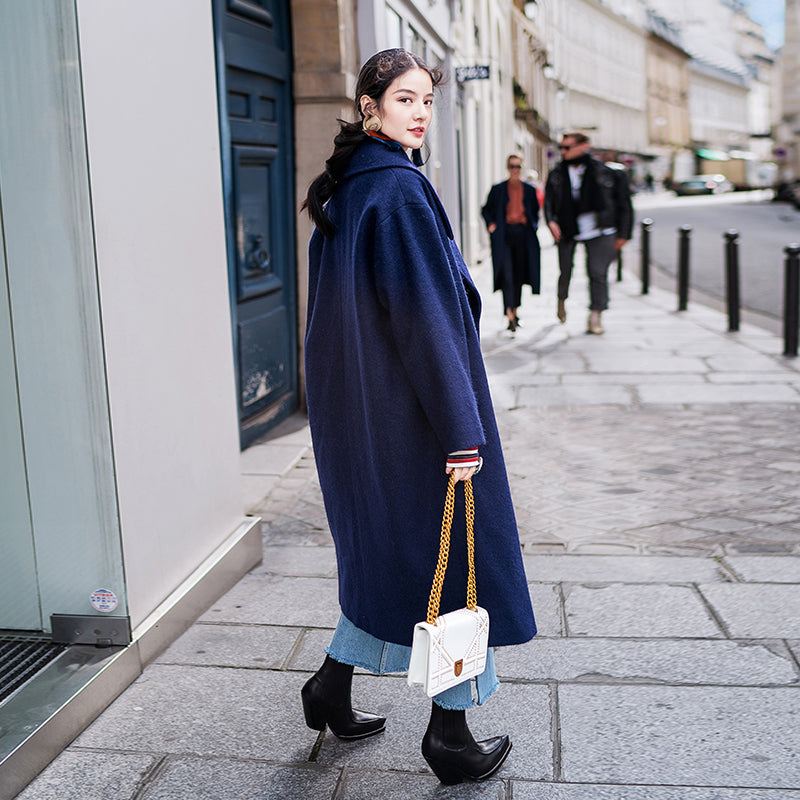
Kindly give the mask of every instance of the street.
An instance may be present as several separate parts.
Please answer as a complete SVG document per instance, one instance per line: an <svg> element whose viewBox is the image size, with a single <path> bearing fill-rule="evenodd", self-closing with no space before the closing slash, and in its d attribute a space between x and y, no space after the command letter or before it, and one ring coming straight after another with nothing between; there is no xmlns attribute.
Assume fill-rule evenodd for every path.
<svg viewBox="0 0 800 800"><path fill-rule="evenodd" d="M678 243L677 230L683 224L691 225L691 287L699 288L720 299L725 299L723 233L732 228L739 231L741 296L743 307L775 317L783 317L783 249L787 243L800 241L800 213L789 204L771 202L769 192L753 191L712 196L678 197L671 193L640 194L635 197L637 238L641 220L648 216L654 220L651 238L652 263L673 276L676 272Z"/></svg>
<svg viewBox="0 0 800 800"><path fill-rule="evenodd" d="M584 335L586 288L583 266L577 268L565 326L555 322L556 250L545 242L542 296L523 296L524 329L509 340L486 265L473 272L484 300L482 343L504 446L527 575L540 633L532 642L498 651L499 694L468 717L477 737L509 732L515 747L501 773L484 785L443 788L427 769L418 749L429 711L428 699L399 676L356 675L353 692L357 706L389 717L385 734L362 742L344 742L305 727L298 690L320 663L338 617L336 563L305 419L300 414L272 438L242 453L244 505L263 519L263 562L220 598L24 791L19 800L52 800L106 796L143 800L356 800L421 798L499 800L799 800L800 626L800 428L792 422L800 405L800 363L780 357L780 339L745 323L737 336L725 333L724 315L695 303L683 314L673 313L673 295L655 287L643 298L632 280L614 285L605 336ZM476 547L492 545L476 531Z"/></svg>

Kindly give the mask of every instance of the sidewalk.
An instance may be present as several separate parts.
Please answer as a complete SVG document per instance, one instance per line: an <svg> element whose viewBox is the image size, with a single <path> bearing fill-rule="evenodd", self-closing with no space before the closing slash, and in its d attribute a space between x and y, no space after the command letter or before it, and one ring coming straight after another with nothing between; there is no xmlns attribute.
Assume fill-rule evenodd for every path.
<svg viewBox="0 0 800 800"><path fill-rule="evenodd" d="M359 706L390 718L385 735L348 745L305 728L298 698L299 688L319 663L338 616L334 556L305 427L242 454L246 503L264 519L264 562L214 605L19 797L25 800L88 798L284 800L406 800L430 797L535 800L787 800L800 797L800 729L800 365L782 359L779 339L750 326L729 336L723 315L697 305L678 315L671 296L655 288L643 299L631 274L614 286L604 337L587 336L583 269L578 267L566 326L555 322L555 254L544 249L544 295L524 298L521 331L513 341L504 337L499 296L488 294L489 266L474 272L484 295L483 343L506 454L540 635L526 646L500 650L496 661L504 685L494 699L470 718L476 737L509 732L515 747L496 781L443 789L427 770L418 747L427 722L428 702L401 677L357 676L353 694Z"/></svg>

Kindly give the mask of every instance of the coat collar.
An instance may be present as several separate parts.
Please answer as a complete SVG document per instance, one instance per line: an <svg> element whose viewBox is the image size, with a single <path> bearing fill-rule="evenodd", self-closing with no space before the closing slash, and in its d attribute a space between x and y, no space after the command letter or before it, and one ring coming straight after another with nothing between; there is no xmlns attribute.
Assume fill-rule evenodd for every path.
<svg viewBox="0 0 800 800"><path fill-rule="evenodd" d="M369 136L356 149L345 168L342 179L346 179L365 172L390 168L407 168L419 172L418 168L413 164L406 154L401 144L393 140Z"/></svg>
<svg viewBox="0 0 800 800"><path fill-rule="evenodd" d="M422 180L425 186L431 203L438 209L449 239L454 239L454 234L445 210L435 189L425 175L410 160L401 144L393 140L369 136L360 144L351 157L340 180L344 181L356 175L386 169L395 169L399 168L413 170Z"/></svg>

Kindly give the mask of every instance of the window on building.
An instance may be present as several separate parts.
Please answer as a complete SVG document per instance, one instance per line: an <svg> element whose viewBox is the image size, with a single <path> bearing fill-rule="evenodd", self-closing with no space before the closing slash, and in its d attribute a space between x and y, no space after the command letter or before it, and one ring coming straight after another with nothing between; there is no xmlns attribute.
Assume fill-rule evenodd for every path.
<svg viewBox="0 0 800 800"><path fill-rule="evenodd" d="M403 21L399 14L386 5L387 42L387 48L399 48L403 47Z"/></svg>
<svg viewBox="0 0 800 800"><path fill-rule="evenodd" d="M427 43L423 37L413 26L409 25L408 28L408 42L407 49L419 56L427 63L428 59L427 48Z"/></svg>

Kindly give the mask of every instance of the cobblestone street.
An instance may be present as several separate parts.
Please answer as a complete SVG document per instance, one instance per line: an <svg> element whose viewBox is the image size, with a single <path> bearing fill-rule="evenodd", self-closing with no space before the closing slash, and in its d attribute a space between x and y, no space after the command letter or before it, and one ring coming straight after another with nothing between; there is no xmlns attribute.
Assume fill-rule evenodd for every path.
<svg viewBox="0 0 800 800"><path fill-rule="evenodd" d="M643 298L632 275L613 287L604 337L584 335L586 286L577 269L566 326L555 323L555 253L543 248L544 295L526 295L520 312L524 327L512 341L501 331L500 299L488 293L489 267L474 272L484 294L483 345L505 449L539 635L530 644L497 652L501 692L469 719L477 738L508 731L515 747L498 777L484 784L443 788L427 769L418 749L428 718L428 700L401 677L356 676L353 698L358 706L388 716L386 734L360 743L346 743L305 728L297 692L320 663L338 617L336 565L306 428L301 423L241 456L247 508L263 518L264 560L154 663L20 796L23 800L110 796L143 799L405 800L424 797L535 800L789 800L800 795L800 364L782 359L779 339L746 324L738 335L727 335L724 315L697 305L676 315L674 297L656 289Z"/></svg>

